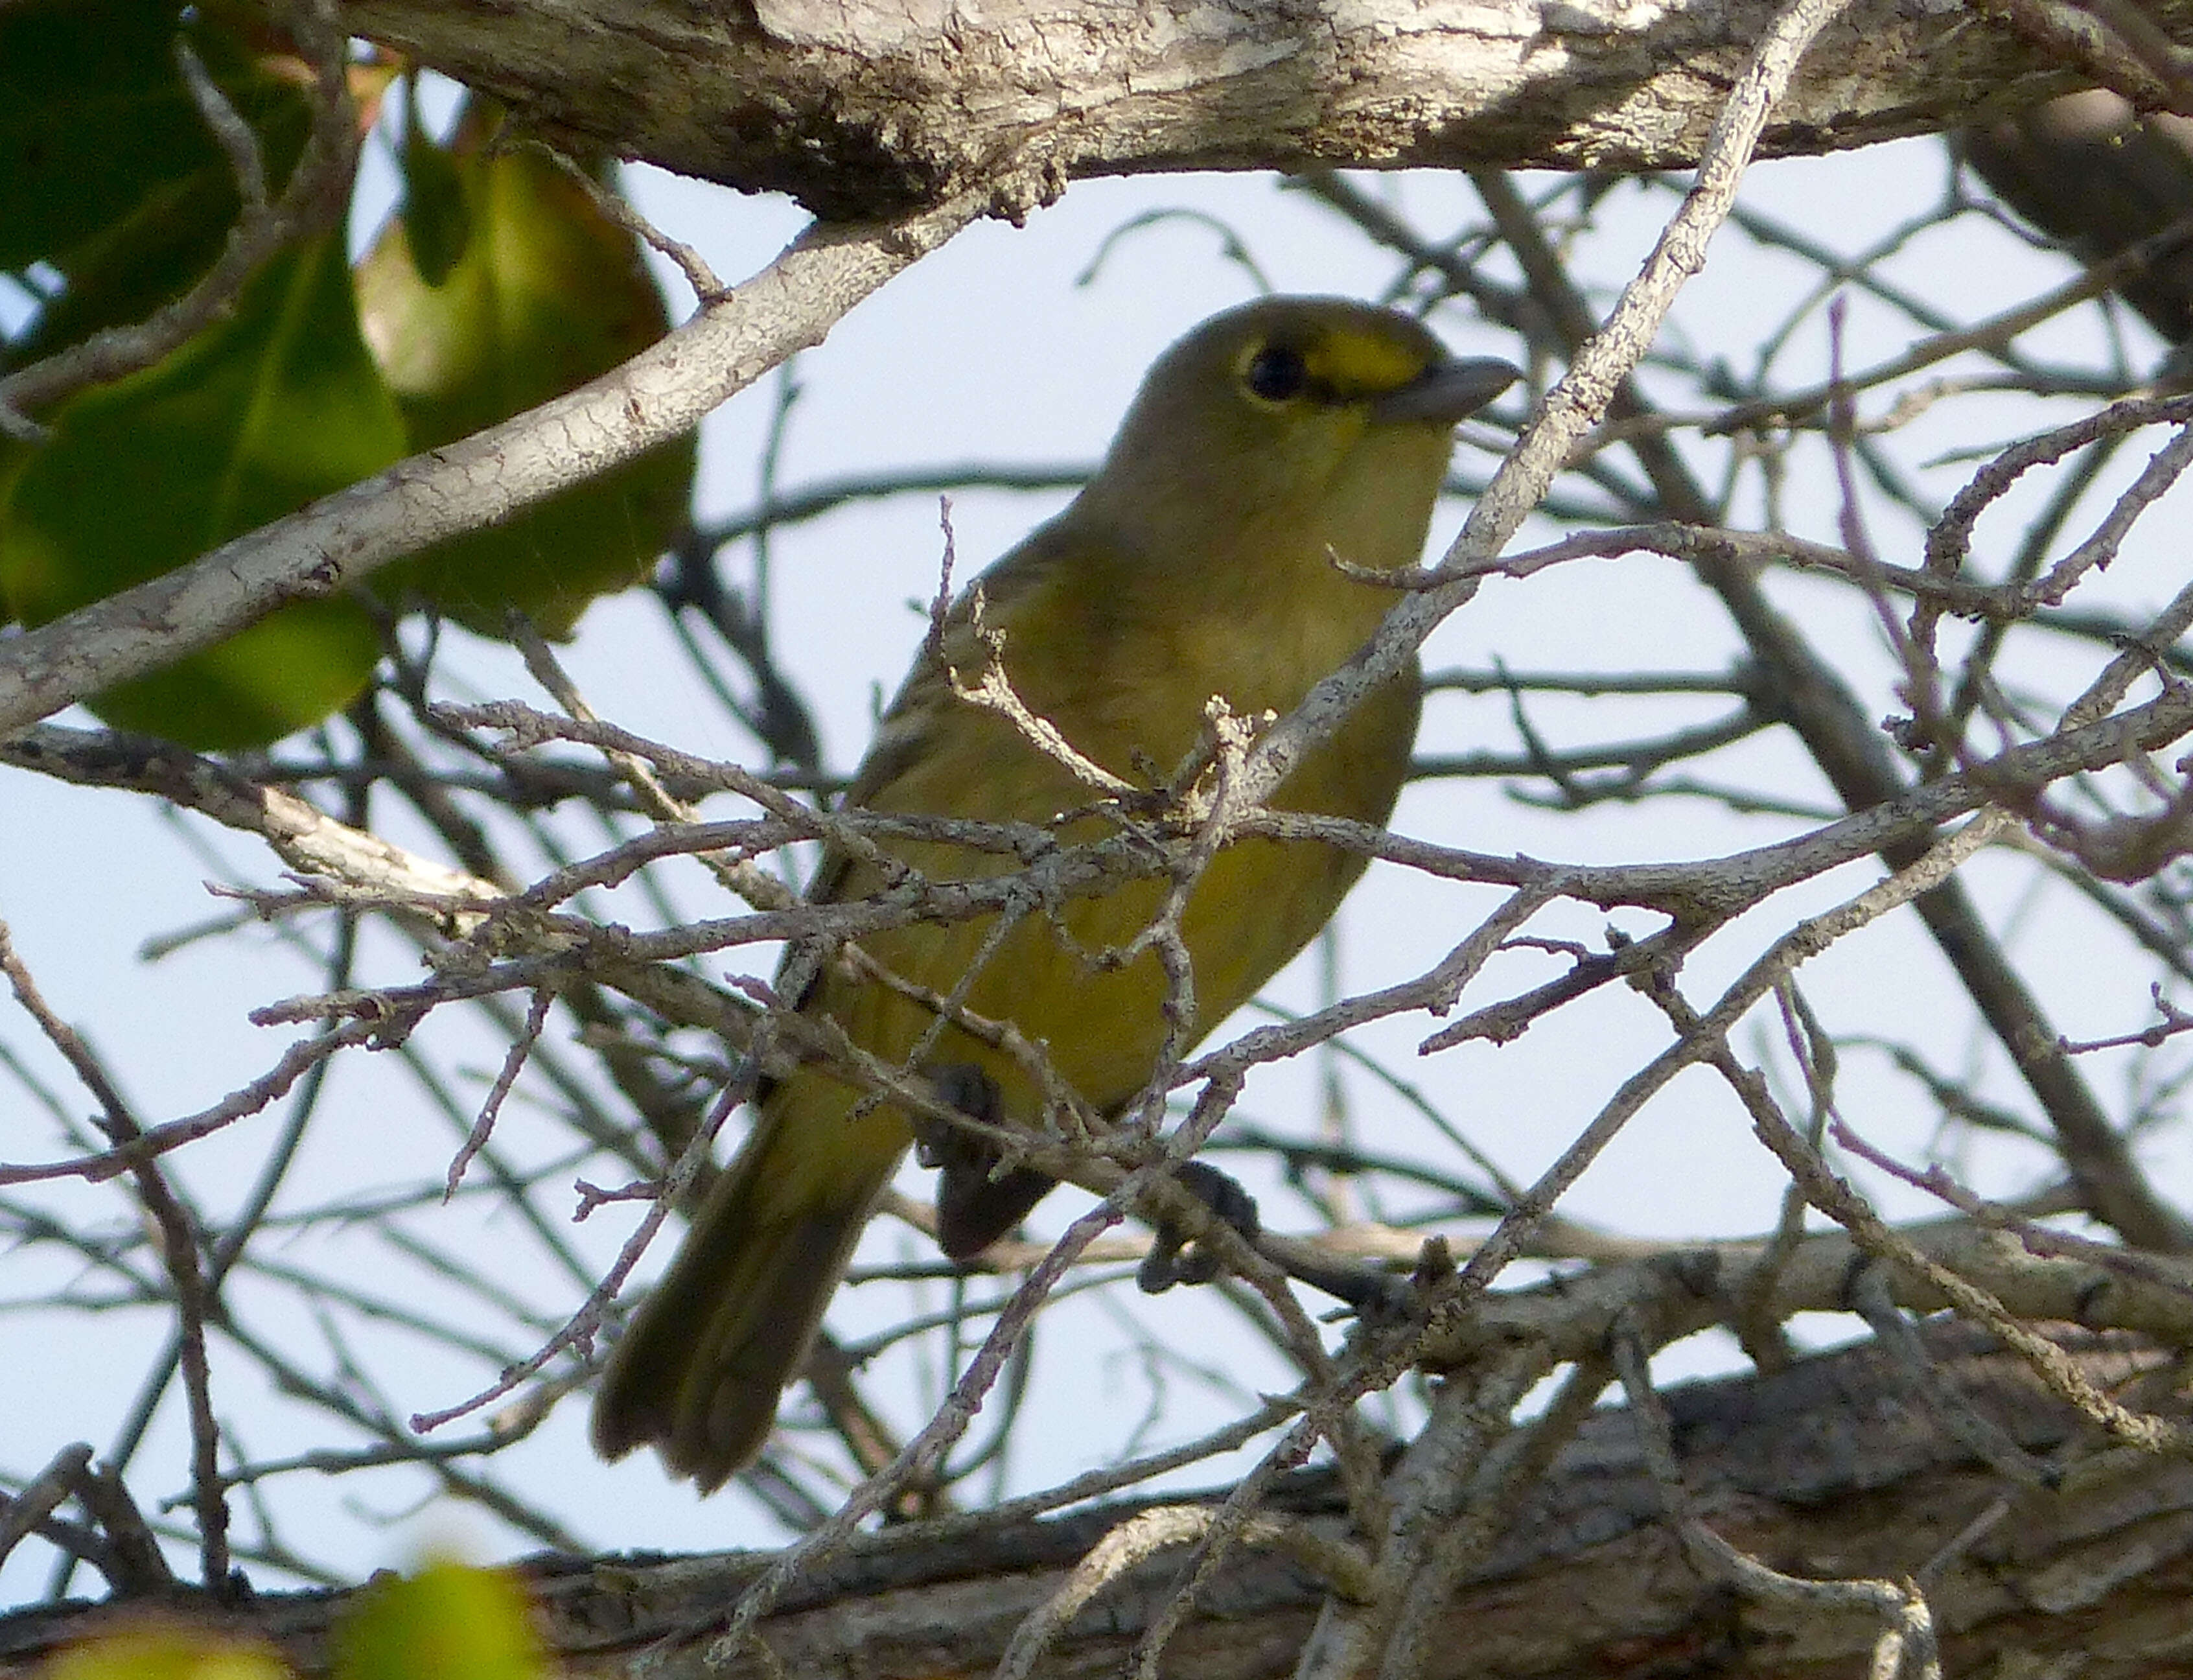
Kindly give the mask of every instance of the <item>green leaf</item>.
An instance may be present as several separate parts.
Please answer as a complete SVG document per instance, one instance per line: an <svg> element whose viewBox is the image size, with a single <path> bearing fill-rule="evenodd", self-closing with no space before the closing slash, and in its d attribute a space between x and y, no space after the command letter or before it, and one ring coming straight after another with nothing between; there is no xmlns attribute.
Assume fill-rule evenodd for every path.
<svg viewBox="0 0 2193 1680"><path fill-rule="evenodd" d="M407 78L404 142L401 158L404 191L400 213L408 247L420 277L428 287L440 287L465 251L472 226L463 175L449 151L433 140L422 126L417 95L418 79L415 74Z"/></svg>
<svg viewBox="0 0 2193 1680"><path fill-rule="evenodd" d="M402 419L362 342L341 235L335 232L283 254L246 288L233 317L142 374L76 396L48 418L52 432L0 488L0 593L25 624L36 625L159 574L385 466L404 453ZM264 744L324 717L361 691L380 652L374 622L356 603L334 599L290 605L220 646L96 698L92 708L108 721L208 748Z"/></svg>
<svg viewBox="0 0 2193 1680"><path fill-rule="evenodd" d="M67 250L130 211L154 185L206 169L226 167L206 126L191 102L170 54L180 29L177 7L132 0L30 0L0 11L0 267L16 269Z"/></svg>
<svg viewBox="0 0 2193 1680"><path fill-rule="evenodd" d="M186 36L218 87L259 136L270 192L278 192L301 152L312 118L304 92L240 37L198 17L186 29L175 6L146 0L14 0L0 8L0 269L17 271L43 261L70 282L65 307L72 318L66 331L43 319L34 332L40 353L101 325L138 318L185 290L211 261L242 205L231 167L192 100L174 57L176 38ZM94 278L121 289L113 298L86 295ZM16 360L34 353L18 345Z"/></svg>
<svg viewBox="0 0 2193 1680"><path fill-rule="evenodd" d="M454 161L470 211L470 238L438 286L429 284L414 255L415 233L401 221L384 228L359 268L358 290L365 332L404 410L415 449L449 444L601 375L661 336L668 314L634 238L599 210L581 186L538 152L523 148L482 157L475 148ZM446 542L377 575L391 598L415 594L483 634L501 635L507 608L524 610L548 637L566 638L591 599L637 582L687 519L696 450L690 434L598 479L570 490L500 527Z"/></svg>
<svg viewBox="0 0 2193 1680"><path fill-rule="evenodd" d="M66 286L46 301L21 331L0 348L0 367L22 367L106 328L143 321L186 290L213 264L235 219L238 205L232 184L210 172L157 183L128 214L67 254Z"/></svg>
<svg viewBox="0 0 2193 1680"><path fill-rule="evenodd" d="M463 1680L538 1680L548 1672L530 1621L525 1596L515 1580L503 1573L441 1562L430 1564L413 1577L381 1577L364 1590L358 1607L335 1633L335 1680L418 1680L419 1676L461 1677Z"/></svg>

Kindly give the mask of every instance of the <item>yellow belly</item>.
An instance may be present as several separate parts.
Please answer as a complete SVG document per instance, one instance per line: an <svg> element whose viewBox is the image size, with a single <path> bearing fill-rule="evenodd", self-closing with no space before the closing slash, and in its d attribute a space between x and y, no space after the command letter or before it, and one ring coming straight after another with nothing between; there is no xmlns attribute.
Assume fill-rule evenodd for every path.
<svg viewBox="0 0 2193 1680"><path fill-rule="evenodd" d="M862 949L902 978L936 994L950 994L981 960L964 995L974 1014L1013 1023L1025 1037L1044 1045L1055 1071L1096 1109L1108 1112L1127 1101L1146 1082L1165 1037L1165 973L1154 950L1114 967L1098 960L1131 944L1158 915L1171 883L1154 877L1028 913L983 960L995 920L907 926L865 937ZM1361 857L1323 845L1251 839L1224 846L1211 860L1185 904L1181 926L1194 980L1196 1039L1238 1008L1324 926L1364 866ZM1411 679L1366 702L1334 739L1300 765L1274 801L1284 807L1383 822L1392 808L1413 734L1417 702ZM1086 788L1013 743L1008 775L991 755L978 779L971 763L930 765L891 787L890 807L909 811L948 808L994 820L1039 821L1091 800ZM807 1004L835 1018L866 1051L902 1064L934 1024L929 1008L886 988L830 978ZM1035 1121L1039 1105L1035 1087L1014 1058L951 1027L918 1059L928 1064L973 1064L994 1079L1012 1118ZM904 843L891 851L932 880L980 878L1012 870L1016 859L941 845ZM877 885L870 871L854 870L838 886L835 897L862 897ZM1098 819L1081 819L1065 839L1086 840L1109 831Z"/></svg>

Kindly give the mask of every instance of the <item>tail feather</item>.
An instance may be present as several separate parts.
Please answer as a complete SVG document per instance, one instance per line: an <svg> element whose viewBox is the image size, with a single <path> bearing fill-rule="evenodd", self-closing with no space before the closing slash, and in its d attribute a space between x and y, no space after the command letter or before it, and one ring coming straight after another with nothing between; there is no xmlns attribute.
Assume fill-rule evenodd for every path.
<svg viewBox="0 0 2193 1680"><path fill-rule="evenodd" d="M653 1442L671 1470L710 1492L758 1454L771 1428L780 1393L801 1366L873 1202L891 1176L906 1142L903 1122L885 1110L850 1119L850 1092L813 1073L799 1073L772 1093L753 1133L712 1191L667 1276L644 1303L613 1353L593 1414L593 1442L606 1459Z"/></svg>

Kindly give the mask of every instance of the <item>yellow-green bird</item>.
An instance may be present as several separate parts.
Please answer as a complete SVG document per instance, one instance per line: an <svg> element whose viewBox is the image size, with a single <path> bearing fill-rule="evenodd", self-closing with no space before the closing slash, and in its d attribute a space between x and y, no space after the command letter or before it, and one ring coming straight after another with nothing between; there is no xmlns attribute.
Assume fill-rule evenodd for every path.
<svg viewBox="0 0 2193 1680"><path fill-rule="evenodd" d="M1179 764L1199 741L1214 695L1240 714L1288 711L1368 639L1395 598L1334 563L1389 571L1418 561L1457 424L1519 376L1505 362L1451 359L1430 330L1408 315L1337 298L1270 298L1217 315L1167 350L1148 374L1098 473L1070 505L982 575L982 628L1002 638L1002 665L1015 692L1089 760L1137 784ZM595 1446L608 1459L652 1442L673 1471L712 1490L759 1453L870 1211L912 1139L906 1115L811 1063L765 1088L752 1135L712 1190L681 1250L614 1350L593 1419ZM1154 951L1117 967L1091 959L1131 943L1158 912L1167 883L1148 879L1023 916L985 956L993 921L908 925L864 937L861 949L917 995L827 965L800 1002L876 1057L902 1066L937 1022L925 1002L965 986L965 1007L1045 1046L1056 1073L1100 1113L1126 1104L1151 1074L1165 1033L1164 978ZM1090 788L1003 717L955 693L951 672L971 681L991 658L965 598L902 687L855 779L847 802L870 811L1051 825L1064 841L1104 835ZM1365 865L1362 857L1321 845L1245 839L1220 851L1194 887L1180 923L1193 965L1198 1035L1228 1016L1324 926ZM1403 783L1418 716L1414 668L1368 697L1278 789L1275 806L1383 823ZM1011 1122L1039 1124L1043 1103L1020 1062L948 1024L918 1058L942 1090L982 1092L980 1105ZM1048 1183L1025 1173L945 1208L942 1242L955 1258L973 1253L1014 1225ZM934 881L994 875L1020 866L1015 857L936 842L891 841L890 851ZM884 885L874 866L827 855L809 894L816 902L861 898Z"/></svg>

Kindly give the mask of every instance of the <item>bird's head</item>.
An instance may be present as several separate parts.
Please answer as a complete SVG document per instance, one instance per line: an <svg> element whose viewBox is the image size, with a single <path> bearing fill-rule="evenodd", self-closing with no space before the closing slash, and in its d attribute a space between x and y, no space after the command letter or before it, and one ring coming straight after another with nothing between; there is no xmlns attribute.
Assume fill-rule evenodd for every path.
<svg viewBox="0 0 2193 1680"><path fill-rule="evenodd" d="M1416 561L1451 451L1452 427L1487 404L1520 376L1501 360L1452 358L1422 322L1395 311L1338 298L1273 297L1213 317L1174 345L1154 364L1086 495L1090 512L1148 548L1222 556L1228 543L1248 538L1262 551L1281 532L1321 557L1327 548L1362 565L1401 566Z"/></svg>

